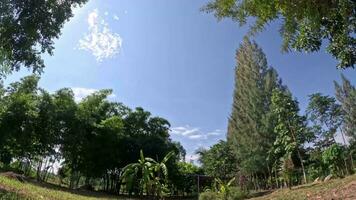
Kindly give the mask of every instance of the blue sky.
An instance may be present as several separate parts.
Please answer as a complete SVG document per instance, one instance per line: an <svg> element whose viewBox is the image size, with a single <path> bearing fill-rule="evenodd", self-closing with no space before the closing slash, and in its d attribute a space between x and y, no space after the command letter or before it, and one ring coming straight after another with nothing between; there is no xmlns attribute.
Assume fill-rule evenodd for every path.
<svg viewBox="0 0 356 200"><path fill-rule="evenodd" d="M211 15L199 11L208 0L147 0L143 1L133 0L90 0L86 5L75 10L75 16L64 26L61 37L55 42L54 56L44 56L46 66L40 82L40 86L52 91L65 87L73 87L78 99L98 89L111 88L115 91L111 99L122 102L132 108L140 106L154 114L165 118L171 122L172 127L171 138L180 141L187 150L188 158L195 159L194 152L198 147L207 147L225 138L227 123L232 101L235 52L247 31L247 27L241 27L229 20L218 21ZM266 54L269 64L277 69L280 76L298 100L302 111L306 108L308 94L316 92L334 95L333 80L339 80L342 71L354 84L356 84L356 70L337 70L335 67L337 63L324 49L317 53L310 54L296 53L282 54L280 50L281 40L278 31L279 22L272 24L255 38ZM16 80L29 73L24 70L9 76L7 83Z"/></svg>

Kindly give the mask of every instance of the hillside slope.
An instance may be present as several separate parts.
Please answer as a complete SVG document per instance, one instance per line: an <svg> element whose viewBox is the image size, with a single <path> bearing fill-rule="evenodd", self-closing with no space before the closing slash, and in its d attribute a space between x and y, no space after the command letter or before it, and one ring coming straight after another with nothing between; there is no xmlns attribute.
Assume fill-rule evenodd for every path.
<svg viewBox="0 0 356 200"><path fill-rule="evenodd" d="M252 198L252 200L307 200L305 199L312 200L356 200L356 175L352 175L342 179L335 179L325 182L315 183L303 185L295 187L290 190L286 189L277 190L269 194L256 198Z"/></svg>
<svg viewBox="0 0 356 200"><path fill-rule="evenodd" d="M42 184L27 182L21 182L17 180L10 179L4 176L0 176L0 200L92 200L96 199L105 200L109 200L118 199L117 197L105 195L100 193L79 191L71 190L57 186L52 185L48 184Z"/></svg>

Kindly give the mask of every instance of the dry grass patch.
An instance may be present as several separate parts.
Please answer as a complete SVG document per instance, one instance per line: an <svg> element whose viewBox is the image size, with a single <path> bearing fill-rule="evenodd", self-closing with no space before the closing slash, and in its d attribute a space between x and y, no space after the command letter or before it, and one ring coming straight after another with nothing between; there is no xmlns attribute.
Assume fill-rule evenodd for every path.
<svg viewBox="0 0 356 200"><path fill-rule="evenodd" d="M254 200L356 200L356 175L352 175L342 179L333 179L326 182L308 184L295 187L294 186L291 190L287 189L276 190L270 194L261 197L251 198Z"/></svg>

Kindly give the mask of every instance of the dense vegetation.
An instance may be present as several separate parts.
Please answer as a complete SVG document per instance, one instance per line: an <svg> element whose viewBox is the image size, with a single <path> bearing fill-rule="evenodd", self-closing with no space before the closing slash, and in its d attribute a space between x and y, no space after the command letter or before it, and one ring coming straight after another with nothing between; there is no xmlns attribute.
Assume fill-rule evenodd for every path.
<svg viewBox="0 0 356 200"><path fill-rule="evenodd" d="M256 190L278 188L286 186L290 187L312 181L317 178L322 178L331 175L335 177L343 177L353 173L355 169L356 129L355 130L356 89L343 75L341 84L335 82L336 98L318 93L310 95L309 103L304 116L300 112L297 101L293 98L292 94L282 82L274 68L268 66L266 58L262 50L253 42L246 37L237 52L236 58L237 62L235 78L235 89L231 115L229 119L227 138L227 142L221 141L209 149L200 151L202 167L207 174L216 177L222 177L226 181L230 178L236 177L240 187L246 191L250 189ZM343 138L337 142L336 138Z"/></svg>
<svg viewBox="0 0 356 200"><path fill-rule="evenodd" d="M38 76L29 76L0 89L1 93L0 98L1 105L0 120L0 161L5 168L13 167L28 175L34 170L38 181L45 181L54 171L56 163L61 162L61 167L58 172L61 182L72 188L77 188L80 184L89 187L95 186L99 189L119 193L122 185L127 182L121 183L122 168L140 158L140 151L144 152L146 156L154 158L148 161L161 162L159 165L165 173L165 186L170 190L189 190L189 186L184 185L177 176L181 176L180 170L189 164L182 163L178 164L185 156L185 151L179 143L170 141L169 130L170 125L167 120L159 117L152 117L150 113L140 108L132 110L120 103L112 102L107 99L112 90L101 90L87 97L79 102L75 102L73 91L68 88L63 88L51 94L38 86ZM125 191L139 195L143 191L136 187L125 187ZM131 182L139 181L144 174L138 174ZM170 152L169 159L164 157ZM167 173L168 169L171 173Z"/></svg>
<svg viewBox="0 0 356 200"><path fill-rule="evenodd" d="M181 144L170 139L170 124L165 118L157 117L140 107L132 109L119 102L110 101L111 90L100 90L77 102L71 88L63 88L51 93L38 86L40 76L32 75L5 86L3 81L7 74L25 67L38 74L42 72L45 65L41 57L43 53L53 54L54 40L59 37L62 26L73 16L73 8L84 4L88 0L2 0L0 7L0 171L12 170L26 177L34 177L37 184L55 183L58 190L72 191L76 189L101 191L112 194L161 199L170 196L184 196L201 193L199 199L241 199L246 197L251 190L268 190L280 188L290 188L324 178L349 176L355 172L356 146L356 89L347 78L342 75L342 83L335 82L335 97L318 93L310 95L307 110L300 111L298 102L273 67L269 66L265 54L256 43L245 37L236 53L235 81L232 108L228 121L226 142L222 140L208 149L199 149L201 167L184 161L185 151ZM213 12L218 19L229 18L243 25L251 20L255 22L250 31L250 37L263 30L265 26L276 20L282 23L280 30L283 39L282 50L287 51L292 48L298 51L317 52L326 40L326 50L337 59L339 68L355 67L356 57L355 26L356 28L356 1L341 0L309 1L213 0L202 9L208 12ZM0 176L0 190L10 190L5 193L0 191L0 198L15 198L22 196L13 191L28 193L29 198L44 198L87 199L73 194L52 192L29 184L12 180ZM285 198L277 192L275 198ZM345 179L353 180L354 175Z"/></svg>

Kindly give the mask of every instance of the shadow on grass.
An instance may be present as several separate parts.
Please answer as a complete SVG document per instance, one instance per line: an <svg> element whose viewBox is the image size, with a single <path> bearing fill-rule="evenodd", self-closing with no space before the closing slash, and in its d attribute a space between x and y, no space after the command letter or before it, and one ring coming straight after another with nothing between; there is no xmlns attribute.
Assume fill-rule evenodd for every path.
<svg viewBox="0 0 356 200"><path fill-rule="evenodd" d="M248 199L253 198L254 198L270 194L276 190L264 190L266 191L261 191L252 193L248 195Z"/></svg>
<svg viewBox="0 0 356 200"><path fill-rule="evenodd" d="M82 190L70 189L66 187L60 186L52 183L44 182L39 182L33 178L25 180L29 183L39 187L48 189L53 190L70 193L72 194L79 195L87 197L93 197L98 198L102 197L109 198L114 198L118 199L118 196L111 195L103 192L94 191Z"/></svg>
<svg viewBox="0 0 356 200"><path fill-rule="evenodd" d="M71 189L51 183L43 182L38 182L37 180L33 179L27 179L26 181L31 184L47 189L60 191L83 196L87 197L102 198L107 198L127 200L129 199L132 200L139 200L146 199L144 200L155 199L152 197L145 196L143 197L136 196L120 195L114 195L103 192L98 191L80 190ZM171 200L197 200L197 197L193 197L185 196L187 197L175 196L171 196L164 199Z"/></svg>

